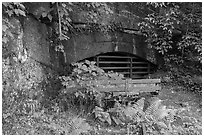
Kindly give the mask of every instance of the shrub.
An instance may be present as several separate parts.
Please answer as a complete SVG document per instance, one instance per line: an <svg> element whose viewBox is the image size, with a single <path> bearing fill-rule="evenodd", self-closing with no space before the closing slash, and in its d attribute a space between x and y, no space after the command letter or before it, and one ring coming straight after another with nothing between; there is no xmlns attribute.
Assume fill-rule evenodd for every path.
<svg viewBox="0 0 204 137"><path fill-rule="evenodd" d="M43 99L44 94L42 88L41 84L44 79L45 79L45 75L43 73L43 69L39 65L32 61L28 61L24 63L21 63L13 61L12 58L3 58L2 65L3 76L2 79L2 112L3 120L2 118L3 129L3 133L7 134L7 132L9 132L13 129L6 129L9 127L19 127L18 122L18 120L23 116L27 117L25 116L31 115L35 112L39 111L41 108L41 102Z"/></svg>
<svg viewBox="0 0 204 137"><path fill-rule="evenodd" d="M136 102L132 104L127 105L127 106L120 104L116 102L115 106L106 111L99 107L96 107L93 112L94 112L95 116L99 121L109 123L107 124L112 125L123 126L127 128L127 134L137 134L158 135L192 135L197 135L202 134L202 129L201 125L197 123L195 119L193 120L192 121L190 117L186 116L185 117L181 115L181 111L182 112L186 110L183 108L178 108L176 109L172 107L167 108L166 106L162 104L162 100L158 98L152 99L149 106L145 110L144 107L144 98L141 98ZM186 118L190 120L186 121Z"/></svg>
<svg viewBox="0 0 204 137"><path fill-rule="evenodd" d="M92 80L97 80L102 79L106 80L111 79L121 79L125 77L121 74L116 73L112 72L105 73L104 70L101 69L96 66L95 67L95 62L91 62L86 60L85 62L71 64L73 65L73 71L71 75L69 76L61 76L60 78L62 82L62 84L65 88L61 91L60 95L62 98L63 104L68 104L77 105L81 107L85 107L87 111L91 111L96 105L101 106L102 106L102 101L101 103L102 96L100 92L95 89L93 83L89 82Z"/></svg>

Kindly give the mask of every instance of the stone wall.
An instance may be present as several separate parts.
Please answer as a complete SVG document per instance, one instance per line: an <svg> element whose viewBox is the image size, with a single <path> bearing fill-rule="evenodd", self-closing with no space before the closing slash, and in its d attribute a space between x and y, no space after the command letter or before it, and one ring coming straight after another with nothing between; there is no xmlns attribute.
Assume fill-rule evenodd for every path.
<svg viewBox="0 0 204 137"><path fill-rule="evenodd" d="M101 53L111 52L115 52L119 51L131 53L135 54L141 57L146 58L146 44L143 36L119 32L110 33L106 34L98 32L93 32L95 33L80 33L76 35L71 35L69 40L63 41L63 44L65 48L67 64L81 60L85 58L91 57L97 55Z"/></svg>
<svg viewBox="0 0 204 137"><path fill-rule="evenodd" d="M62 42L65 48L65 55L66 59L64 59L64 55L60 52L56 52L55 49L50 46L48 39L48 33L47 26L34 18L30 16L28 16L20 22L18 19L13 19L13 23L16 27L13 31L17 40L18 35L18 31L23 30L23 35L22 39L23 43L23 46L27 51L29 58L30 58L36 61L52 67L56 70L60 72L68 65L73 62L74 62L103 53L110 52L115 52L119 51L131 53L135 54L141 57L146 58L146 44L143 36L119 32L114 32L105 34L101 32L85 33L81 33L70 35L70 39ZM9 41L11 42L12 50L19 46L17 46L17 42L13 41ZM66 63L63 61L66 60Z"/></svg>

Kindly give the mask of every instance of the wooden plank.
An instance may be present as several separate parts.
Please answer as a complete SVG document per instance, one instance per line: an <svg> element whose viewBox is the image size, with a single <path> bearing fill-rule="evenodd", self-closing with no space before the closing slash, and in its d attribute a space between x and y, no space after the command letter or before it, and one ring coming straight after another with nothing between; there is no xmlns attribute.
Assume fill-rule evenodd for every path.
<svg viewBox="0 0 204 137"><path fill-rule="evenodd" d="M125 84L125 80L96 80L98 81L94 81L92 82L96 85L104 85L111 84L109 85L116 84Z"/></svg>
<svg viewBox="0 0 204 137"><path fill-rule="evenodd" d="M113 92L113 96L126 95L139 95L141 93L147 92L145 93L154 92L159 92L157 91L138 91L136 92Z"/></svg>
<svg viewBox="0 0 204 137"><path fill-rule="evenodd" d="M99 67L102 69L129 69L131 67Z"/></svg>
<svg viewBox="0 0 204 137"><path fill-rule="evenodd" d="M127 80L97 80L99 81L94 81L95 84L105 85L109 84L110 85L118 85L125 84L125 81Z"/></svg>
<svg viewBox="0 0 204 137"><path fill-rule="evenodd" d="M161 80L159 79L138 79L136 80L132 80L128 82L131 84L148 84L161 83ZM125 84L125 80L98 80L96 81L92 81L93 83L98 85L98 84L102 85L107 84Z"/></svg>
<svg viewBox="0 0 204 137"><path fill-rule="evenodd" d="M136 80L132 80L132 83L136 84L143 83L148 83L146 84L150 83L148 84L157 83L161 83L161 79L140 79Z"/></svg>
<svg viewBox="0 0 204 137"><path fill-rule="evenodd" d="M140 92L150 92L158 90L161 90L161 87L159 86L147 86L143 87L132 87L128 88L128 92L137 92L135 93ZM101 92L124 92L125 90L125 86L124 88L120 87L112 87L108 88L110 87L105 88L97 87L96 89Z"/></svg>

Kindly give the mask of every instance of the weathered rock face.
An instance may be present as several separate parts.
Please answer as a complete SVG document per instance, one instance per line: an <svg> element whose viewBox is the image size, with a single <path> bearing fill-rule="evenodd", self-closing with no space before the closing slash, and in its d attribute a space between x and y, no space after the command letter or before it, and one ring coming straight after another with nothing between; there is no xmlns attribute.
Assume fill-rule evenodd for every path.
<svg viewBox="0 0 204 137"><path fill-rule="evenodd" d="M24 29L24 38L23 36L24 45L28 50L28 52L29 56L38 61L44 63L48 65L52 65L50 63L49 44L50 43L46 40L47 38L47 29L46 25L39 22L33 18L28 16L24 21L23 25Z"/></svg>
<svg viewBox="0 0 204 137"><path fill-rule="evenodd" d="M129 34L125 33L117 32L106 34L98 32L93 33L85 34L72 35L69 40L63 42L63 44L65 48L67 62L68 64L74 62L90 57L97 55L101 53L111 52L115 52L119 51L131 53L135 54L141 57L146 58L146 44L144 41L144 37L137 35Z"/></svg>
<svg viewBox="0 0 204 137"><path fill-rule="evenodd" d="M98 34L96 35L92 34L86 35L88 34L80 34L76 35L72 35L69 40L63 42L64 47L65 47L66 56L67 60L67 63L75 62L82 59L96 55L102 52L112 51L113 49L111 41L111 37L109 35L105 36Z"/></svg>
<svg viewBox="0 0 204 137"><path fill-rule="evenodd" d="M46 26L42 24L30 17L29 17L24 20L24 22L20 21L19 18L13 18L9 19L9 21L12 25L13 27L9 30L13 36L13 38L10 38L6 46L5 44L3 49L13 52L8 56L4 56L3 59L3 65L4 81L5 81L10 84L11 88L15 89L19 89L15 91L23 91L25 95L32 99L36 96L41 96L42 91L39 88L39 84L44 81L46 77L47 72L46 74L47 69L43 69L45 68L39 62L49 65L50 63L49 44L46 40L47 36L47 33Z"/></svg>
<svg viewBox="0 0 204 137"><path fill-rule="evenodd" d="M59 72L62 71L64 66L61 64L63 64L61 60L62 59L61 53L55 51L54 46L50 46L48 41L47 40L48 36L53 35L49 33L48 34L49 29L47 25L42 23L39 21L41 17L42 13L46 12L50 10L51 10L50 3L48 2L31 2L33 3L28 2L23 4L26 6L27 10L31 15L32 13L32 17L30 17L28 16L24 21L24 30L25 35L24 39L25 45L29 50L30 56L36 60L47 65L51 66L54 70ZM53 24L51 22L47 22L45 23L50 23L49 25Z"/></svg>

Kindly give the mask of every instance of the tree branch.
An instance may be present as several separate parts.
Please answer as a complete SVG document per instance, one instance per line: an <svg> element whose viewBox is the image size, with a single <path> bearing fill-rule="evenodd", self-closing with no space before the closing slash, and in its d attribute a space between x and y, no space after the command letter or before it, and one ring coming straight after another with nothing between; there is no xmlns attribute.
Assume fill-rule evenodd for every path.
<svg viewBox="0 0 204 137"><path fill-rule="evenodd" d="M59 12L58 3L59 2L56 2L57 12L59 20L58 19L59 23L58 21L59 25L59 36L63 35L62 34L61 25L61 17Z"/></svg>

